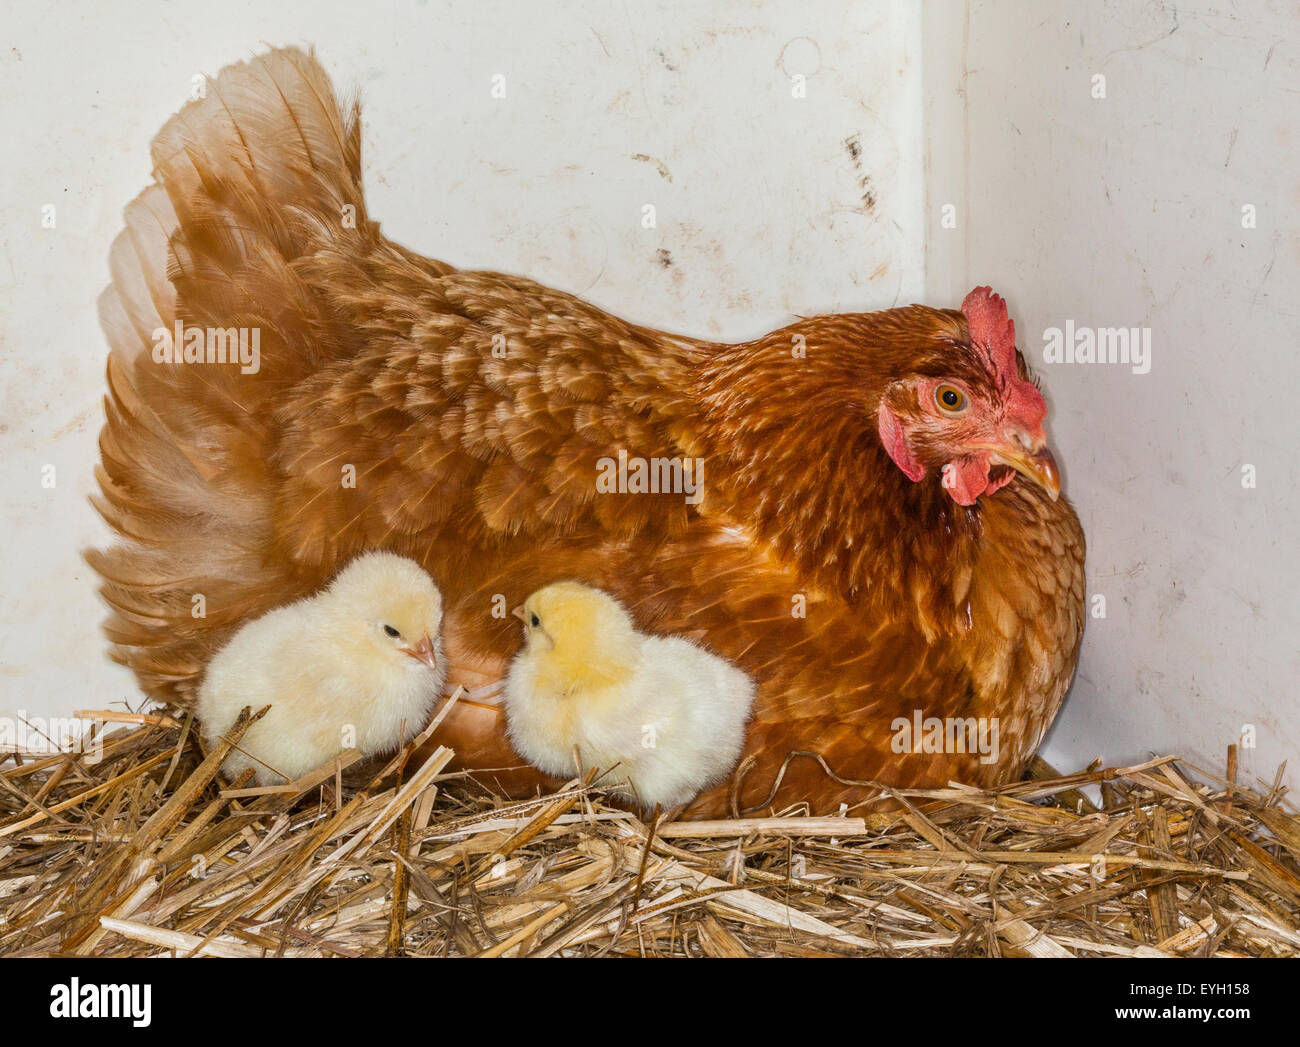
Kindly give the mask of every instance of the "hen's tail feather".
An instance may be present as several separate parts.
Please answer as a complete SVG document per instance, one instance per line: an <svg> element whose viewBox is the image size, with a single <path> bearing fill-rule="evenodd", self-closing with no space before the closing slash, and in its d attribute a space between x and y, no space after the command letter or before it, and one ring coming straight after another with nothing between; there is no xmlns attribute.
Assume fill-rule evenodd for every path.
<svg viewBox="0 0 1300 1047"><path fill-rule="evenodd" d="M86 555L103 580L101 592L113 611L106 627L115 658L135 669L145 689L161 699L185 699L211 653L251 608L263 608L305 586L265 557L272 535L274 409L283 390L331 359L354 352L355 338L315 290L314 271L358 263L378 240L377 227L367 218L361 182L359 105L343 110L323 69L310 53L286 48L228 68L159 132L152 145L155 182L125 209L125 225L110 253L112 282L98 303L102 327L111 347L99 497L91 500L123 542ZM256 330L260 350L256 370L235 363L177 364L156 361L159 328L173 336L177 322L192 327ZM429 265L411 255L412 269Z"/></svg>
<svg viewBox="0 0 1300 1047"><path fill-rule="evenodd" d="M253 215L279 211L330 239L338 233L345 204L354 208L355 227L364 234L369 230L361 187L359 105L354 102L345 118L329 79L312 54L290 48L277 50L226 68L210 87L207 97L186 107L159 132L151 146L156 178L165 186L183 219L186 206L214 198L217 185L242 188L247 200L254 201Z"/></svg>

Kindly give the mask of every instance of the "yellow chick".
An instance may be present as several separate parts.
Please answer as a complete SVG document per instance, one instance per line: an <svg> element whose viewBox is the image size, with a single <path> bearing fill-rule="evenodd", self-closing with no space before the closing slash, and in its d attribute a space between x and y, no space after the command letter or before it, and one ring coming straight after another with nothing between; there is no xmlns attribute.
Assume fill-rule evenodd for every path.
<svg viewBox="0 0 1300 1047"><path fill-rule="evenodd" d="M525 647L511 663L504 694L509 737L517 752L539 769L558 776L576 773L575 749L583 767L608 769L616 790L648 809L659 803L666 808L685 802L729 773L739 757L756 688L750 678L731 664L684 639L640 634L624 607L609 594L577 582L564 581L537 590L514 612L524 623Z"/></svg>
<svg viewBox="0 0 1300 1047"><path fill-rule="evenodd" d="M243 706L272 708L246 732L223 766L232 777L251 766L259 784L276 784L300 777L352 746L366 756L393 750L425 726L446 675L441 656L442 596L428 575L416 562L384 551L359 555L317 595L270 612L242 626L209 664L195 706L209 747L233 724Z"/></svg>

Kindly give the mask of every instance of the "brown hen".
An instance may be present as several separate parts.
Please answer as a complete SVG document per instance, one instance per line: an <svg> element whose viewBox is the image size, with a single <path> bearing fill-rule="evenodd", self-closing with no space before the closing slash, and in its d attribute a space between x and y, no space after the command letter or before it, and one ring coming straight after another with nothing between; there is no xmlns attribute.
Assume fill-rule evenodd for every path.
<svg viewBox="0 0 1300 1047"><path fill-rule="evenodd" d="M146 693L167 703L189 704L208 660L243 620L314 591L352 554L380 547L420 560L444 590L450 680L473 688L442 729L462 764L513 793L542 782L509 748L492 691L521 642L510 608L553 580L573 577L616 593L646 631L687 634L754 675L760 690L740 770L691 806L693 817L802 803L821 813L871 796L863 780L911 786L999 782L1020 774L1058 709L1075 668L1083 622L1083 535L1043 444L1043 413L1000 298L979 289L959 312L921 307L809 318L750 343L719 346L632 325L572 296L515 276L458 270L387 241L367 213L361 183L359 108L344 113L314 56L279 49L228 69L154 139L155 183L128 207L100 312L111 347L98 507L122 541L89 557L103 579L114 656L133 669ZM902 727L922 718L996 725L996 752L917 751ZM660 480L701 480L656 493L603 488L622 451L632 471L654 459L701 460L702 474L658 472ZM220 363L230 328L258 338L259 360ZM943 749L972 748L975 737L950 731Z"/></svg>

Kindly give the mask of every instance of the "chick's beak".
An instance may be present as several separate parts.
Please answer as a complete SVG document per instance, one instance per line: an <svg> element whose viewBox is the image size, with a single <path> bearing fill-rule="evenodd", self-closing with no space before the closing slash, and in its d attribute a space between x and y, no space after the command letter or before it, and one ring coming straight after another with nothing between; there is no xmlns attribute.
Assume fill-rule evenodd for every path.
<svg viewBox="0 0 1300 1047"><path fill-rule="evenodd" d="M1035 452L1015 447L1002 446L992 450L992 461L1010 467L1021 475L1040 486L1054 501L1058 499L1060 491L1060 482L1058 468L1050 451L1044 446Z"/></svg>
<svg viewBox="0 0 1300 1047"><path fill-rule="evenodd" d="M437 669L437 660L433 645L429 635L425 633L416 647L405 647L400 649L406 654L422 662L431 669Z"/></svg>
<svg viewBox="0 0 1300 1047"><path fill-rule="evenodd" d="M526 615L523 605L515 607L510 613L522 622L526 622Z"/></svg>

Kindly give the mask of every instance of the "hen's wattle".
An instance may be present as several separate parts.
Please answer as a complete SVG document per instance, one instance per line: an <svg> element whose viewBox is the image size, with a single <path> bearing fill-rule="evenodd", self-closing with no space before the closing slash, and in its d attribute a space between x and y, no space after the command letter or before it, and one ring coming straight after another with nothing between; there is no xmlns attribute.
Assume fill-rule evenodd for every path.
<svg viewBox="0 0 1300 1047"><path fill-rule="evenodd" d="M962 312L918 307L807 319L752 343L720 346L630 325L579 299L519 277L458 270L387 241L367 213L361 186L359 110L340 111L329 80L310 54L280 49L228 69L163 129L152 146L157 181L129 206L100 313L112 348L98 505L122 541L91 557L113 612L107 628L116 653L154 698L189 703L209 657L243 620L315 590L356 552L380 547L419 560L445 592L449 679L475 689L441 728L461 763L512 792L541 782L509 748L492 690L521 642L510 608L555 579L578 579L616 594L644 631L689 635L752 675L760 688L738 776L697 799L692 816L803 802L820 812L865 799L864 779L911 786L998 782L1020 774L1060 705L1075 666L1083 624L1083 535L1071 507L1021 477L963 507L931 472L914 482L882 446L876 415L887 388L902 376L960 373L968 384L996 383ZM258 365L171 362L157 331L209 330L257 333ZM994 760L972 752L903 752L901 723L978 719L997 745ZM659 460L703 462L699 497L693 496ZM627 473L641 462L674 491L639 492Z"/></svg>

